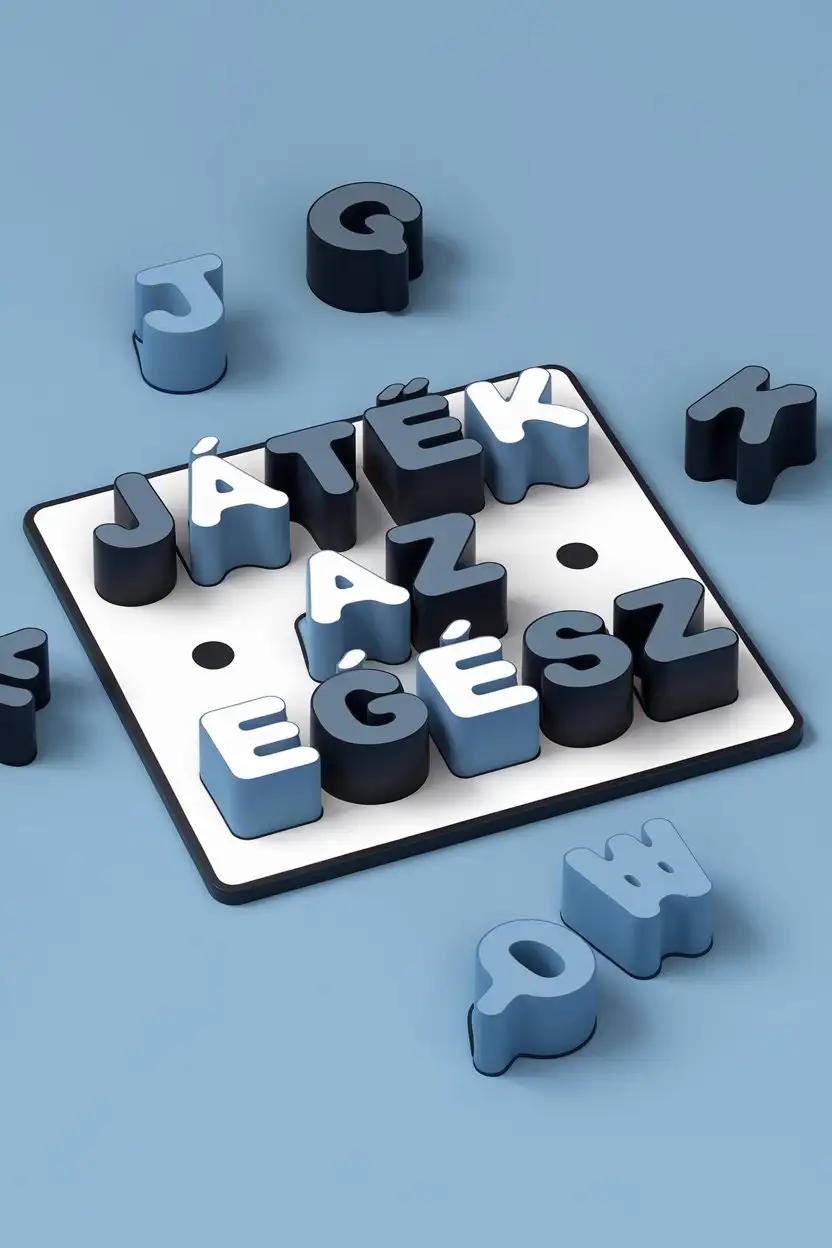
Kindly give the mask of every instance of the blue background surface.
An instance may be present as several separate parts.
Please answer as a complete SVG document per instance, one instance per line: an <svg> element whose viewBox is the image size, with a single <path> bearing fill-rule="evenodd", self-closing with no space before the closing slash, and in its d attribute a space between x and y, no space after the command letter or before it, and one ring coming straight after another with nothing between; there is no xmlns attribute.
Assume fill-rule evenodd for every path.
<svg viewBox="0 0 832 1248"><path fill-rule="evenodd" d="M55 700L39 719L42 756L32 768L0 773L0 1052L0 1227L10 1245L375 1245L545 1243L782 1243L824 1226L829 1159L829 774L823 734L832 727L826 425L830 394L830 20L823 0L559 3L332 3L32 2L5 10L0 48L3 444L1 633L33 623L50 633ZM210 899L27 544L20 523L29 505L184 460L197 437L215 432L226 448L364 409L383 385L422 373L442 388L544 362L567 363L583 380L808 719L806 745L792 754L234 910ZM497 1081L473 1073L465 1037L477 939L492 925L513 917L555 917L562 855L660 815L675 821L715 883L717 929L714 953L640 985L601 962L599 1032L582 1054L559 1063L523 1063ZM333 185L359 179L393 180L424 203L428 265L405 316L354 317L320 305L304 286L304 220L309 203ZM786 473L763 508L742 507L729 484L695 485L682 472L683 413L690 402L748 362L819 389L822 437L818 464ZM204 250L224 257L232 362L226 381L203 396L165 397L142 385L130 341L133 274L144 267Z"/></svg>

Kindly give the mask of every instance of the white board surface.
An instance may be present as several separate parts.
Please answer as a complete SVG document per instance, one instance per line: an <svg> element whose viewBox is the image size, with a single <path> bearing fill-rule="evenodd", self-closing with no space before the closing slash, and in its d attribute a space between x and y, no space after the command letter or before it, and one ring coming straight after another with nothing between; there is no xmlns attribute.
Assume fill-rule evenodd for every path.
<svg viewBox="0 0 832 1248"><path fill-rule="evenodd" d="M223 900L239 901L309 882L655 784L659 768L661 783L790 747L800 741L801 719L727 612L605 430L605 425L568 372L552 367L552 402L585 410L590 420L590 483L577 490L535 485L520 504L500 505L490 495L477 520L477 561L502 563L508 570L509 628L503 654L520 668L522 633L535 618L555 610L576 609L597 612L611 628L613 599L623 592L678 577L692 577L706 584L705 627L728 625L740 632L740 696L733 705L670 723L651 723L637 707L633 728L619 740L589 750L566 749L541 738L541 754L532 762L472 779L454 778L434 748L430 778L415 796L387 806L355 806L325 796L323 818L316 823L252 840L234 837L199 779L198 724L204 712L267 695L279 695L308 744L310 698L315 685L306 672L294 621L305 611L305 559L317 549L306 531L292 524L292 561L280 570L240 569L213 588L195 586L181 562L175 590L163 601L141 608L115 607L97 596L92 577L93 528L114 518L112 487L32 509L27 518L28 533L212 891ZM346 555L384 576L384 537L393 522L361 472L361 425L358 421L358 543ZM187 469L154 474L151 481L176 520L178 547L187 559ZM225 641L235 652L234 662L222 670L204 670L190 658L195 647L205 641ZM590 569L570 570L556 561L557 548L577 541L594 547L600 557ZM263 447L227 457L262 480ZM414 689L414 661L393 669L409 691ZM464 388L446 393L452 414L462 419ZM498 381L502 394L510 394L516 374Z"/></svg>

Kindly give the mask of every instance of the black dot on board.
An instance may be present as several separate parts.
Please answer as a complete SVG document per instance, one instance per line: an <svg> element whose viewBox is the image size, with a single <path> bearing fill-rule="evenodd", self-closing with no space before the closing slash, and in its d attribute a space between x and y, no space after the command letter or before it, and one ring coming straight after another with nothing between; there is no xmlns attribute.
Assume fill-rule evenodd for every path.
<svg viewBox="0 0 832 1248"><path fill-rule="evenodd" d="M565 567L575 570L587 569L595 564L598 559L598 552L588 544L576 542L567 544L559 548L556 553L557 560Z"/></svg>
<svg viewBox="0 0 832 1248"><path fill-rule="evenodd" d="M227 667L235 657L233 649L225 643L217 641L207 641L196 646L191 654L195 663L204 669L215 670Z"/></svg>

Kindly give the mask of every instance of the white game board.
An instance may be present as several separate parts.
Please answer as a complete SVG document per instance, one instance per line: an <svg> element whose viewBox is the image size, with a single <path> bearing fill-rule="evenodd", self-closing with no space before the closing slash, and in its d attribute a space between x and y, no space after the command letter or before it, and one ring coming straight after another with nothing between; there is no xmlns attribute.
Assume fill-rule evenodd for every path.
<svg viewBox="0 0 832 1248"><path fill-rule="evenodd" d="M791 748L802 738L802 719L746 637L570 372L552 366L552 402L582 409L590 418L590 483L576 491L536 485L519 505L499 505L489 494L485 510L476 516L478 562L499 562L507 568L510 626L503 653L520 668L522 632L534 619L551 611L574 608L598 613L611 628L613 599L620 593L677 577L693 577L706 585L705 626L730 625L740 634L740 697L732 706L669 723L651 723L637 707L634 727L623 737L602 747L580 750L558 747L541 736L541 754L532 762L472 779L455 779L434 748L430 777L420 792L391 806L354 806L325 796L323 818L312 824L249 841L233 836L199 778L198 719L209 710L269 694L281 697L307 745L312 681L306 671L294 624L305 609L305 558L316 549L307 532L292 524L292 561L281 570L241 569L212 589L196 586L181 563L175 591L157 604L139 608L116 607L97 597L92 578L93 528L114 518L112 487L36 506L26 515L26 530L127 729L214 896L226 902L244 901ZM347 557L384 575L384 537L393 522L360 471L362 427L357 421L359 540ZM179 548L187 558L187 468L154 473L152 483L176 519ZM230 666L216 671L199 668L190 655L203 641L225 641L236 654ZM556 550L573 541L590 544L600 555L593 567L571 571L556 560ZM262 480L263 446L227 457ZM447 392L451 413L462 419L464 388ZM392 670L413 690L413 660ZM518 374L497 380L501 392L509 395Z"/></svg>

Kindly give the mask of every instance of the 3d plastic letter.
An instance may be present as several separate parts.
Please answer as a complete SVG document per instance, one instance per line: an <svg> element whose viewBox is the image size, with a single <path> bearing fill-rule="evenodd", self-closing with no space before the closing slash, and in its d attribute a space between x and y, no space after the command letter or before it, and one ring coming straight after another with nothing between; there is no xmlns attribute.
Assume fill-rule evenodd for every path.
<svg viewBox="0 0 832 1248"><path fill-rule="evenodd" d="M198 393L215 385L224 377L227 366L225 313L223 291L223 262L218 256L206 253L141 271L134 280L134 345L143 378L152 388L174 394Z"/></svg>
<svg viewBox="0 0 832 1248"><path fill-rule="evenodd" d="M713 939L712 891L710 882L670 820L653 819L644 824L639 837L622 834L609 838L603 857L589 849L573 849L564 857L561 912L562 920L593 947L633 977L645 980L658 974L665 956L699 957L710 949Z"/></svg>
<svg viewBox="0 0 832 1248"><path fill-rule="evenodd" d="M51 693L48 641L46 633L39 629L30 627L0 636L0 765L25 766L34 761L37 755L36 726L36 712L49 704Z"/></svg>
<svg viewBox="0 0 832 1248"><path fill-rule="evenodd" d="M787 468L811 464L816 458L817 426L817 395L813 388L800 384L788 384L771 390L768 370L759 366L746 366L694 403L686 412L685 469L688 476L697 481L735 480L737 497L746 504L759 504L767 500L779 474Z"/></svg>
<svg viewBox="0 0 832 1248"><path fill-rule="evenodd" d="M480 941L476 955L476 999L469 1016L469 1035L474 1065L481 1074L502 1075L517 1057L563 1057L584 1046L594 1035L597 1019L596 959L587 943L561 924L539 920L515 920L491 929Z"/></svg>
<svg viewBox="0 0 832 1248"><path fill-rule="evenodd" d="M387 183L365 182L340 186L321 196L310 208L307 219L307 283L314 294L322 301L338 309L355 312L403 311L409 303L409 282L419 277L423 270L423 231L422 208L418 200L407 191Z"/></svg>
<svg viewBox="0 0 832 1248"><path fill-rule="evenodd" d="M24 520L26 532L210 891L223 902L239 903L789 749L802 739L802 717L574 375L561 366L543 366L434 393L425 377L385 385L376 396L346 396L327 421L290 433L267 427L257 445L225 453L211 434L182 442L182 463L145 476L125 468L113 485L34 506ZM564 920L618 954L632 974L651 974L667 942L647 914L635 911L580 860L581 888L594 889L605 926L592 934L575 884L567 895ZM368 219L370 252L398 230L398 303L420 245L414 204L378 198L381 216ZM517 1046L561 1047L551 1018L530 1036L482 1018L479 1044L483 1068L495 1069ZM33 748L20 712L14 742L22 762ZM671 938L699 946L699 935L677 926ZM348 202L335 197L326 207L329 224ZM309 422L322 417L310 393Z"/></svg>

